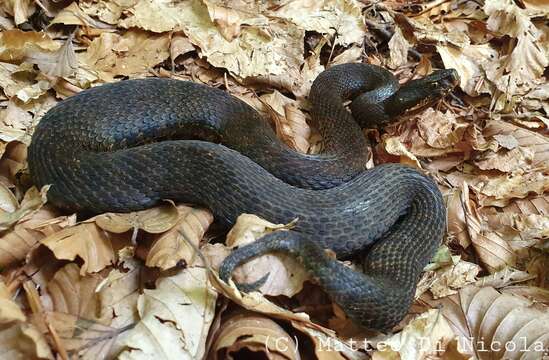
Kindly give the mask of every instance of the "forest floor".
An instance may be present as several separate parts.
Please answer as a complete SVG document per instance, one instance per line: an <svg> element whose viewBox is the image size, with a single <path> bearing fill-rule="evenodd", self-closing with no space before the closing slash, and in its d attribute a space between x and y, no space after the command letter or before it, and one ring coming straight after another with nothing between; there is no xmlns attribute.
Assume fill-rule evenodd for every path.
<svg viewBox="0 0 549 360"><path fill-rule="evenodd" d="M445 0L421 1L292 0L7 0L0 3L0 354L1 359L203 359L246 358L293 359L532 359L549 358L549 203L547 193L549 186L549 71L549 6L544 0ZM243 100L270 119L279 136L296 151L317 153L322 141L309 123L308 91L316 76L331 65L361 61L391 69L401 83L424 76L436 69L454 68L461 78L458 87L442 100L409 111L384 129L364 132L373 142L369 167L392 161L416 167L434 178L445 198L448 223L445 240L420 280L413 305L405 319L389 335L357 329L291 257L266 254L235 271L235 281L251 281L270 271L269 281L257 292L244 294L218 279L216 270L233 245L249 242L285 224L272 224L251 214L242 216L226 238L210 228L214 220L209 210L173 203L130 214L104 214L79 222L74 214L63 213L47 203L47 187L38 190L30 183L26 156L35 126L51 106L85 89L126 78L163 77L194 81L225 90Z"/></svg>

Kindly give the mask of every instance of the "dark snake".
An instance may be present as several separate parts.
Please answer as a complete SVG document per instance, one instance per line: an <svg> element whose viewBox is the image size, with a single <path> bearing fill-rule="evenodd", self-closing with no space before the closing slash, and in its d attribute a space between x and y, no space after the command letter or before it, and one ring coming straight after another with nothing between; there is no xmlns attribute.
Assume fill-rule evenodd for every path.
<svg viewBox="0 0 549 360"><path fill-rule="evenodd" d="M397 164L385 164L366 170L369 144L360 127L381 126L413 106L442 97L455 86L458 77L454 70L440 70L422 79L411 81L401 87L390 71L368 64L345 64L331 67L318 76L310 91L311 115L323 138L324 148L320 155L307 155L293 151L277 138L269 123L247 104L224 91L191 82L160 78L130 80L94 87L62 101L47 112L35 129L28 155L29 167L33 181L38 186L49 184L48 201L62 209L90 215L109 211L126 212L149 208L167 199L208 207L221 224L231 226L242 213L253 213L276 224L298 220L293 230L272 232L254 243L235 249L222 264L218 273L226 281L237 265L266 252L281 251L296 255L312 276L355 323L368 328L386 330L400 321L410 306L419 276L437 248L445 231L445 210L440 192L432 180L413 168ZM364 273L354 271L324 253L325 248L332 249L341 260L365 252ZM353 116L343 105L348 99Z"/></svg>

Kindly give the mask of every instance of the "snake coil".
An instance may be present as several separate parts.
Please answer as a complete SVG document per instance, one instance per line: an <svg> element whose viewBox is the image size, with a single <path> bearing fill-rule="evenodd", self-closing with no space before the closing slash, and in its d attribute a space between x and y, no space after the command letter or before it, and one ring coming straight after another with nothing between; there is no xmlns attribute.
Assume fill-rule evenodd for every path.
<svg viewBox="0 0 549 360"><path fill-rule="evenodd" d="M284 251L299 257L305 267L352 319L362 326L377 329L388 329L402 319L411 303L418 277L440 242L445 226L445 213L441 195L433 181L412 168L396 164L385 164L366 171L368 143L361 131L361 126L377 126L385 124L407 109L424 101L439 98L455 85L458 76L454 70L442 70L400 87L391 73L379 67L365 64L345 64L332 67L318 76L311 89L312 118L324 138L324 150L319 156L295 153L277 139L270 125L249 106L221 90L190 82L159 78L123 81L93 88L66 99L48 111L36 128L29 150L29 166L33 180L38 187L49 184L48 201L63 209L88 214L110 211L127 212L151 207L166 199L197 204L211 209L218 222L230 226L241 213L253 213L275 223L286 223L299 217L296 227L290 231L272 233L254 243L233 251L220 268L221 278L228 279L234 267L252 257L270 251ZM323 248L330 248L342 259L367 250L364 274L354 271L325 255ZM348 99L353 100L350 106L354 117L342 104Z"/></svg>

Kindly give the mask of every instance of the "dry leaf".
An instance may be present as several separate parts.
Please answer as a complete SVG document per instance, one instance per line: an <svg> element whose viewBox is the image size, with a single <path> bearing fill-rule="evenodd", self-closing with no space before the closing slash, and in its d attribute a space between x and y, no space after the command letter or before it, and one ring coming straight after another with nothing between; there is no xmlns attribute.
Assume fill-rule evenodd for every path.
<svg viewBox="0 0 549 360"><path fill-rule="evenodd" d="M422 168L420 163L416 156L409 151L406 147L400 140L398 137L384 137L384 147L388 154L400 156L400 161L401 163L410 165L420 169Z"/></svg>
<svg viewBox="0 0 549 360"><path fill-rule="evenodd" d="M408 56L408 52L411 47L410 43L406 39L403 34L401 28L397 27L391 39L388 44L390 52L390 60L388 66L393 69L395 69L407 63Z"/></svg>
<svg viewBox="0 0 549 360"><path fill-rule="evenodd" d="M104 32L101 36L94 39L88 48L86 52L77 55L79 62L94 70L114 76L118 75L135 76L146 74L156 65L166 60L170 55L170 39L169 34L164 34L152 35L146 32L137 30L129 30L122 35ZM105 80L112 81L107 75L101 75Z"/></svg>
<svg viewBox="0 0 549 360"><path fill-rule="evenodd" d="M102 278L96 274L89 274L83 277L79 268L75 263L69 263L57 271L52 280L48 283L47 288L49 294L53 302L53 310L57 312L69 314L89 320L96 320L99 314L99 300L96 293L96 289Z"/></svg>
<svg viewBox="0 0 549 360"><path fill-rule="evenodd" d="M516 39L516 44L511 49L509 54L502 56L499 61L485 64L486 75L508 99L517 94L524 94L541 82L541 77L545 68L549 65L549 57L546 48L539 45L542 33L533 25L527 13L510 0L488 0L484 5L484 10L489 17L487 21L487 28L502 35L508 35Z"/></svg>
<svg viewBox="0 0 549 360"><path fill-rule="evenodd" d="M107 213L97 216L93 219L98 227L104 230L114 233L124 233L133 229L139 229L153 234L157 234L165 232L169 230L175 226L181 217L179 210L173 203L169 202L168 204L140 211L128 213Z"/></svg>
<svg viewBox="0 0 549 360"><path fill-rule="evenodd" d="M4 282L0 280L0 324L4 324L9 323L16 321L25 321L26 317L20 308L14 300L13 302L13 295L9 291Z"/></svg>
<svg viewBox="0 0 549 360"><path fill-rule="evenodd" d="M473 202L469 200L468 186L464 182L462 190L462 202L465 213L468 232L474 247L482 263L487 267L490 272L495 272L506 266L514 266L516 261L516 256L508 243L494 232L486 231L482 225L482 219L479 217L477 209Z"/></svg>
<svg viewBox="0 0 549 360"><path fill-rule="evenodd" d="M57 51L61 45L45 33L41 32L27 32L16 29L0 32L0 42L2 45L0 48L0 61L12 61L22 60L29 56L38 53L51 53Z"/></svg>
<svg viewBox="0 0 549 360"><path fill-rule="evenodd" d="M302 28L309 31L314 31L335 36L334 43L338 45L347 46L354 44L361 44L366 31L361 12L361 6L358 2L351 0L332 0L320 1L299 0L284 3L274 11L274 15L288 19Z"/></svg>
<svg viewBox="0 0 549 360"><path fill-rule="evenodd" d="M101 29L107 29L111 27L106 24L101 22L94 19L84 12L80 7L81 4L73 2L71 4L61 10L50 23L50 25L56 24L73 25L77 25L88 26L92 28Z"/></svg>
<svg viewBox="0 0 549 360"><path fill-rule="evenodd" d="M21 219L27 215L36 211L39 210L46 201L46 196L47 190L50 186L45 186L40 192L34 187L28 190L20 205L18 205L16 210L11 212L5 212L7 211L0 212L0 230L7 230ZM9 190L5 188L4 194Z"/></svg>
<svg viewBox="0 0 549 360"><path fill-rule="evenodd" d="M80 270L81 275L100 271L114 262L114 253L108 233L101 229L93 223L83 223L72 227L66 228L43 239L41 243L48 247L54 254L57 259L64 260L75 260L78 255L84 262Z"/></svg>
<svg viewBox="0 0 549 360"><path fill-rule="evenodd" d="M459 189L455 189L448 197L446 206L447 208L447 228L448 238L453 242L455 238L460 246L465 249L471 244L471 239L468 232L466 215L465 213L464 204L467 203L467 199L463 199L463 194Z"/></svg>
<svg viewBox="0 0 549 360"><path fill-rule="evenodd" d="M453 256L451 264L435 271L434 279L432 280L429 288L435 299L443 297L457 293L457 290L467 285L475 282L477 274L482 270L478 265L460 259L460 256Z"/></svg>
<svg viewBox="0 0 549 360"><path fill-rule="evenodd" d="M213 221L213 216L209 211L202 209L197 209L182 205L178 206L179 216L179 222L169 230L158 237L150 249L147 256L146 262L146 266L153 267L158 267L164 270L174 267L182 260L189 266L193 264L197 258L195 248L199 248L199 244L207 229ZM189 245L189 241L196 246L194 248Z"/></svg>
<svg viewBox="0 0 549 360"><path fill-rule="evenodd" d="M430 355L439 355L454 338L455 335L445 318L441 314L439 310L433 309L420 315L413 320L399 333L377 344L377 350L372 357L373 360L391 359L401 359L405 360L422 359Z"/></svg>
<svg viewBox="0 0 549 360"><path fill-rule="evenodd" d="M268 318L248 312L244 312L235 314L223 322L220 328L216 333L210 349L210 354L208 358L215 359L225 359L231 357L231 353L237 352L242 349L246 349L255 353L263 353L270 358L281 359L300 359L297 344L294 340L282 327L272 320Z"/></svg>
<svg viewBox="0 0 549 360"><path fill-rule="evenodd" d="M449 112L443 113L428 107L419 117L417 124L420 135L430 147L443 149L451 147L455 145L461 141L465 131L469 125L464 123L458 123L453 113Z"/></svg>
<svg viewBox="0 0 549 360"><path fill-rule="evenodd" d="M492 94L494 86L486 80L486 76L482 64L498 59L498 52L488 44L472 44L463 48L458 48L446 45L437 45L437 50L443 60L445 68L452 68L456 70L460 77L460 88L471 96L478 96L479 94L486 93Z"/></svg>
<svg viewBox="0 0 549 360"><path fill-rule="evenodd" d="M496 288L501 288L518 283L530 280L537 277L524 271L518 270L510 267L506 267L501 270L497 272L487 276L478 279L475 285L479 287L483 287L490 286Z"/></svg>
<svg viewBox="0 0 549 360"><path fill-rule="evenodd" d="M206 4L210 18L218 28L221 34L227 41L231 41L239 36L242 19L246 17L246 13L242 13L233 8L219 4L214 3L214 1L205 1L203 2Z"/></svg>
<svg viewBox="0 0 549 360"><path fill-rule="evenodd" d="M245 309L287 320L309 321L309 316L304 312L294 313L279 306L266 299L260 292L242 293L233 284L229 285L222 281L215 272L211 271L209 273L209 279L213 287L220 293Z"/></svg>
<svg viewBox="0 0 549 360"><path fill-rule="evenodd" d="M216 295L212 290L208 282L207 269L193 267L185 270L173 276L159 279L155 290L144 290L143 294L139 296L138 303L139 322L130 330L121 343L127 348L117 356L121 359L132 359L136 357L156 357L161 356L166 359L195 359L204 356L206 336L212 321L215 309Z"/></svg>
<svg viewBox="0 0 549 360"><path fill-rule="evenodd" d="M370 357L359 349L367 348L368 340L358 341L352 338L347 341L345 341L337 337L335 332L304 322L292 321L293 327L305 333L313 343L315 355L319 360L365 360Z"/></svg>
<svg viewBox="0 0 549 360"><path fill-rule="evenodd" d="M266 107L271 119L275 121L277 136L286 142L290 147L306 154L310 146L308 141L311 131L306 121L306 117L297 107L296 102L286 97L276 90L273 93L261 96L260 99Z"/></svg>
<svg viewBox="0 0 549 360"><path fill-rule="evenodd" d="M29 254L30 250L36 247L42 239L68 225L74 225L75 218L62 216L58 218L56 213L46 207L29 214L23 218L14 226L13 230L8 232L0 238L0 266L4 267L24 259Z"/></svg>
<svg viewBox="0 0 549 360"><path fill-rule="evenodd" d="M5 327L0 327L0 352L4 359L15 359L19 360L30 359L48 359L53 360L54 357L43 334L34 326L32 324L22 323L17 323L13 325Z"/></svg>
<svg viewBox="0 0 549 360"><path fill-rule="evenodd" d="M233 275L233 279L239 283L250 283L258 280L269 272L268 280L259 289L263 294L272 295L285 295L290 297L301 291L304 281L308 279L308 274L296 259L286 254L266 254L237 267ZM273 224L254 215L244 214L239 216L236 223L227 236L227 245L231 247L244 245L254 241L260 238L267 233L277 230L287 228L287 225L277 224Z"/></svg>
<svg viewBox="0 0 549 360"><path fill-rule="evenodd" d="M463 353L474 354L480 359L518 359L523 355L529 358L538 358L547 346L549 339L543 335L549 333L547 308L538 308L525 298L509 293L501 293L490 287L479 288L474 286L470 286L460 290L459 295L445 298L438 301L426 300L433 306L442 306L441 311L459 337L458 344Z"/></svg>

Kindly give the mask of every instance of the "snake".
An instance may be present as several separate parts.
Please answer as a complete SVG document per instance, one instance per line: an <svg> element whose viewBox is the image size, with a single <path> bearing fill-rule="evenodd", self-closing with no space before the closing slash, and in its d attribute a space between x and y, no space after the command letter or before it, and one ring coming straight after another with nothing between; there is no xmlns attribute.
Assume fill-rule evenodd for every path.
<svg viewBox="0 0 549 360"><path fill-rule="evenodd" d="M234 249L219 267L219 277L228 282L235 267L257 256L270 252L284 252L296 257L315 280L344 311L349 318L361 327L379 330L389 330L405 316L411 304L419 277L441 242L445 230L446 218L442 195L433 179L412 167L395 163L380 164L368 170L367 163L370 143L361 129L383 127L408 110L447 95L457 83L458 75L454 69L443 69L401 85L391 72L379 66L362 63L349 63L328 67L313 81L309 95L311 124L318 129L323 139L323 150L318 154L307 154L295 151L278 138L269 121L246 103L220 88L171 78L130 79L92 87L59 102L46 113L35 128L28 150L28 166L33 183L40 188L48 184L47 201L62 210L89 216L106 212L130 212L149 208L170 200L209 208L218 223L229 228L242 213L254 214L271 222L285 224L297 219L291 230L271 232L253 243ZM363 272L354 270L337 260L359 256L363 258ZM327 253L330 248L338 258Z"/></svg>

